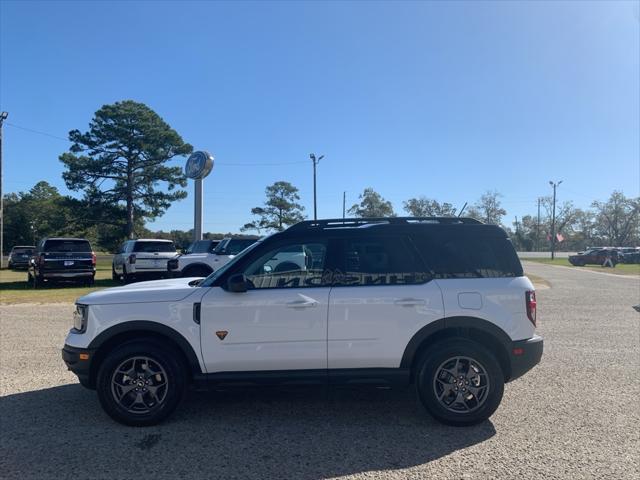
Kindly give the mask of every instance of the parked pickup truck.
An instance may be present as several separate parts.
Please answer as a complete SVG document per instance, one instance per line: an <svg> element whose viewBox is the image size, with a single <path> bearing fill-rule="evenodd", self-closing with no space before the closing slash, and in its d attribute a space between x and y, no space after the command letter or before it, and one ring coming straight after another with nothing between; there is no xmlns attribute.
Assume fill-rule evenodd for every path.
<svg viewBox="0 0 640 480"><path fill-rule="evenodd" d="M167 264L167 268L170 275L174 277L206 277L224 265L232 258L243 250L257 241L257 238L224 238L219 244L208 251L204 253L196 253L181 255L170 260Z"/></svg>

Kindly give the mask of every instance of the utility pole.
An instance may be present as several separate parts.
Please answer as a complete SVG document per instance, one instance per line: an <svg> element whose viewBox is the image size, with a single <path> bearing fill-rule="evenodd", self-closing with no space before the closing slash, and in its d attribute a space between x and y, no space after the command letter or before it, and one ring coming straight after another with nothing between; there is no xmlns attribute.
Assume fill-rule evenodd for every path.
<svg viewBox="0 0 640 480"><path fill-rule="evenodd" d="M552 219L551 242L551 259L555 259L555 248L556 240L555 225L556 217L555 219L556 203L556 190L558 186L562 183L562 180L558 182L549 181L549 183L553 188L553 196Z"/></svg>
<svg viewBox="0 0 640 480"><path fill-rule="evenodd" d="M314 206L314 220L317 220L317 206L316 183L316 167L320 160L324 159L324 155L320 155L317 159L314 153L309 154L313 164L313 190L314 202L313 200Z"/></svg>
<svg viewBox="0 0 640 480"><path fill-rule="evenodd" d="M540 251L539 241L540 227L540 212L541 200L540 196L537 200L537 215L536 236L536 251Z"/></svg>
<svg viewBox="0 0 640 480"><path fill-rule="evenodd" d="M3 188L2 151L2 133L4 120L8 117L8 112L4 111L0 113L0 269L4 267L4 245L3 241L4 225L4 214L3 199L4 195Z"/></svg>
<svg viewBox="0 0 640 480"><path fill-rule="evenodd" d="M345 219L346 217L346 191L344 191L343 194L343 203L342 214L342 218Z"/></svg>

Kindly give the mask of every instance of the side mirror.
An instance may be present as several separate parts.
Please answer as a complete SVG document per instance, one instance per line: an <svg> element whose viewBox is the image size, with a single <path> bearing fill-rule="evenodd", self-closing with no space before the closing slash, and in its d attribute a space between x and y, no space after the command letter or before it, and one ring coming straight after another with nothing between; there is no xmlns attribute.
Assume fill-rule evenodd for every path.
<svg viewBox="0 0 640 480"><path fill-rule="evenodd" d="M242 274L235 274L230 276L227 282L227 291L237 293L242 293L247 292L247 284L246 277Z"/></svg>

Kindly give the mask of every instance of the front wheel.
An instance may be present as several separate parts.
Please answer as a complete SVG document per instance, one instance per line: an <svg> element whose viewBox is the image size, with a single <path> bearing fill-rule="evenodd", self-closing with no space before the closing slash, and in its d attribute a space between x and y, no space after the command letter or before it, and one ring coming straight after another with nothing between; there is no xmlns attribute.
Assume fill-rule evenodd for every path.
<svg viewBox="0 0 640 480"><path fill-rule="evenodd" d="M481 345L466 339L452 339L430 348L419 363L416 375L416 382L418 394L422 403L432 416L443 423L456 426L465 426L479 423L487 419L495 412L501 401L504 388L504 374L496 358Z"/></svg>
<svg viewBox="0 0 640 480"><path fill-rule="evenodd" d="M166 346L152 342L140 341L125 344L109 354L100 367L97 379L97 391L100 403L107 414L120 423L133 426L147 426L159 423L173 412L184 395L186 386L185 369L180 360L179 354Z"/></svg>

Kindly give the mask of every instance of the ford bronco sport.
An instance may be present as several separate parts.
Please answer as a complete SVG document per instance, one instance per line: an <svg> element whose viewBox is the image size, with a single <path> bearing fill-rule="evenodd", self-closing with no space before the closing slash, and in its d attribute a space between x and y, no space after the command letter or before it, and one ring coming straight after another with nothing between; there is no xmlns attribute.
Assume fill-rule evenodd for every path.
<svg viewBox="0 0 640 480"><path fill-rule="evenodd" d="M77 301L74 323L62 352L63 359L85 387L96 389L101 405L114 420L131 425L152 425L164 419L176 408L189 384L212 389L234 385L300 384L363 385L405 387L413 383L423 405L437 420L454 425L470 425L491 417L502 399L504 383L517 379L541 360L543 339L536 335L536 299L532 284L525 276L513 246L501 228L465 218L387 218L305 221L257 242L206 278L182 278L147 282L90 293Z"/></svg>

